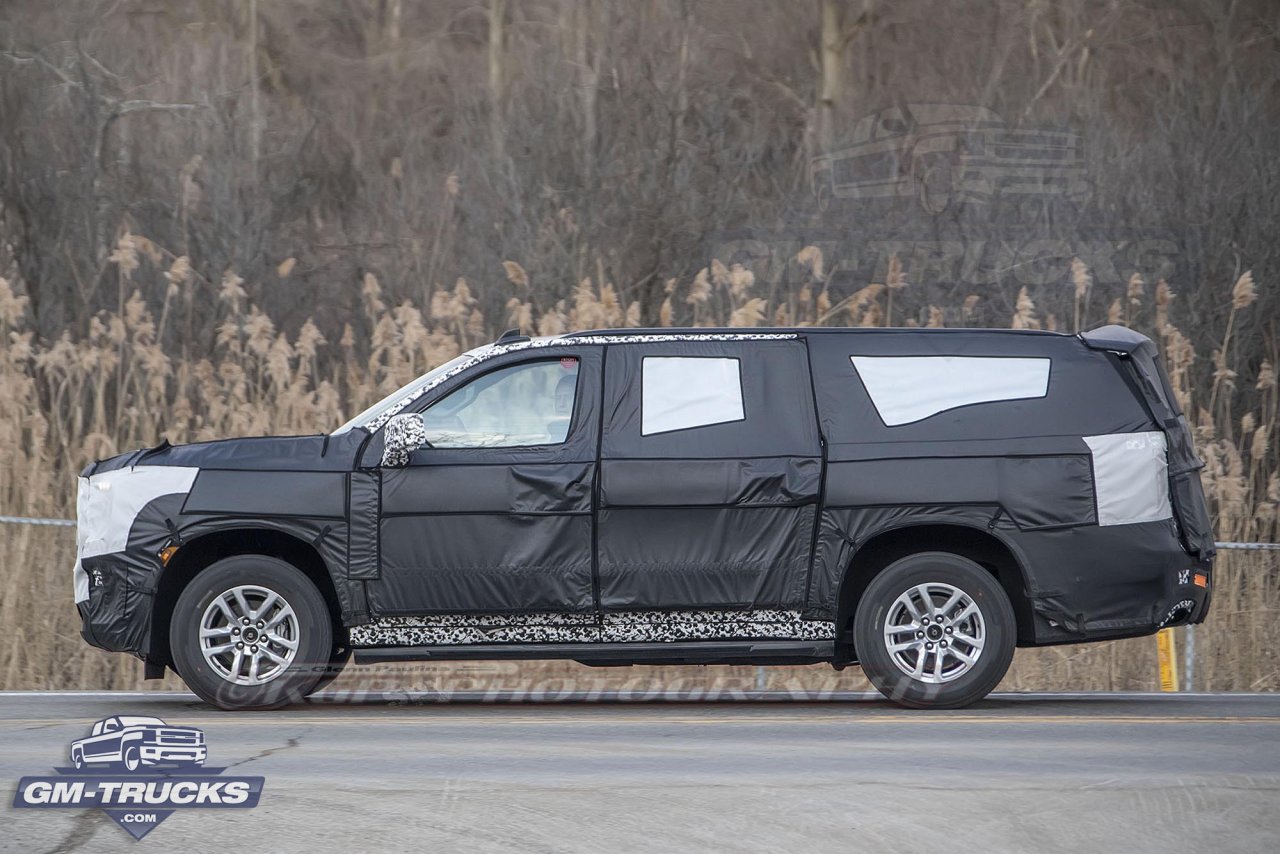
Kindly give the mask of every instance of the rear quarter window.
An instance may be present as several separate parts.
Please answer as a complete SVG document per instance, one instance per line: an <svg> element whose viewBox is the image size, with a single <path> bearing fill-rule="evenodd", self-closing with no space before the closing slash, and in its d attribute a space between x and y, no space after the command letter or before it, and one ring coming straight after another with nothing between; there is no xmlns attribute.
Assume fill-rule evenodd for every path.
<svg viewBox="0 0 1280 854"><path fill-rule="evenodd" d="M820 422L831 443L962 441L972 439L1012 439L1043 436L1078 436L1151 430L1150 416L1104 353L1090 350L1075 337L988 332L815 334L810 340L810 354Z"/></svg>
<svg viewBox="0 0 1280 854"><path fill-rule="evenodd" d="M919 421L949 410L976 404L1044 397L1048 391L1051 363L1049 358L1030 357L912 356L854 356L850 357L882 421L890 427Z"/></svg>

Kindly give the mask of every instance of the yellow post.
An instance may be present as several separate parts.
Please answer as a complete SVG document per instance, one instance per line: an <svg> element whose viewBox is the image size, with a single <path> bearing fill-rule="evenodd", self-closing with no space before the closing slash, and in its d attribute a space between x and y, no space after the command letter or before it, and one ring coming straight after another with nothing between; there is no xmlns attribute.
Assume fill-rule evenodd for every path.
<svg viewBox="0 0 1280 854"><path fill-rule="evenodd" d="M1160 676L1160 687L1162 692L1178 692L1179 688L1176 648L1174 643L1173 630L1169 628L1159 630L1157 634L1158 657Z"/></svg>

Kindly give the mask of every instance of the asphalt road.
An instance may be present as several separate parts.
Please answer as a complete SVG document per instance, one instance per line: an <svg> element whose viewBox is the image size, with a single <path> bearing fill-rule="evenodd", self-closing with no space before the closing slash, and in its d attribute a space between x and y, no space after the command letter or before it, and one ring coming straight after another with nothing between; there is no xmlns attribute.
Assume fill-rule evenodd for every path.
<svg viewBox="0 0 1280 854"><path fill-rule="evenodd" d="M220 713L183 694L0 694L0 777L5 787L0 849L27 852L181 850L194 852L437 851L642 851L1063 852L1280 852L1280 695L996 695L971 709L955 712L907 712L865 695L830 698L827 702L645 703L436 703L401 694L315 703L270 713ZM138 843L98 810L16 810L9 806L19 778L66 764L66 747L100 717L138 713L206 730L210 764L266 778L260 806L252 810L190 810L176 813Z"/></svg>

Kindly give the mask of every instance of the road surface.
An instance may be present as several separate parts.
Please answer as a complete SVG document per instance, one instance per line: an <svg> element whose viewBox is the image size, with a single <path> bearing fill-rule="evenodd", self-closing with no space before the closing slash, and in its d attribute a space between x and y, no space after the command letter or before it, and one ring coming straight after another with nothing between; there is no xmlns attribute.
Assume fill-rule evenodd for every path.
<svg viewBox="0 0 1280 854"><path fill-rule="evenodd" d="M644 703L437 703L401 694L318 702L270 713L220 713L183 694L0 694L0 776L6 787L0 850L29 852L180 850L222 852L510 851L655 852L713 851L984 852L1280 852L1280 695L995 695L971 709L943 713L903 711L869 695L836 696L824 702ZM206 730L211 764L266 778L260 806L252 810L180 810L138 843L99 810L15 810L9 806L19 778L66 764L66 749L94 720L114 714L150 715Z"/></svg>

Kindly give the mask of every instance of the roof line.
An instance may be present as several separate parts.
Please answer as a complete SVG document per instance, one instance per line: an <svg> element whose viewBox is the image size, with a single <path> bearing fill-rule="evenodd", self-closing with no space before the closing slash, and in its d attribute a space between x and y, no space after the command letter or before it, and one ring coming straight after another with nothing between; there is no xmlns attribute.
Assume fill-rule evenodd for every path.
<svg viewBox="0 0 1280 854"><path fill-rule="evenodd" d="M979 327L660 327L653 328L593 329L566 333L560 337L569 338L596 336L665 336L688 335L714 335L825 334L853 333L864 334L919 333L932 334L959 333L990 333L1036 335L1046 335L1072 338L1071 334L1046 330L1018 329Z"/></svg>

